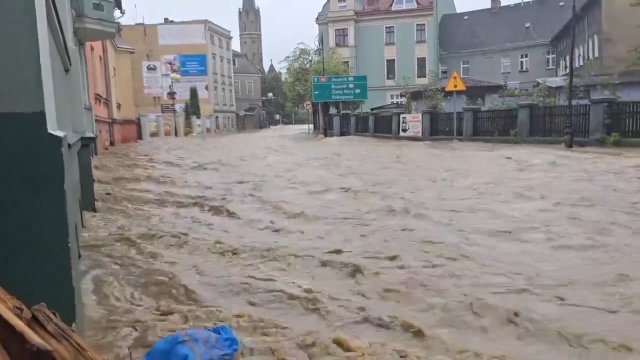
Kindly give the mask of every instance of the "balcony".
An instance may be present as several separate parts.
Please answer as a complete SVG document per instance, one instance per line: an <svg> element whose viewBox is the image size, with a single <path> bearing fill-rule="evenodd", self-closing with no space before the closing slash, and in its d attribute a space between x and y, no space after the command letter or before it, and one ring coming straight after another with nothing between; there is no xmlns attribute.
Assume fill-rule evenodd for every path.
<svg viewBox="0 0 640 360"><path fill-rule="evenodd" d="M117 33L118 27L114 12L118 9L123 14L121 0L73 0L72 3L75 10L74 29L76 35L79 40L83 42L89 42L113 39Z"/></svg>

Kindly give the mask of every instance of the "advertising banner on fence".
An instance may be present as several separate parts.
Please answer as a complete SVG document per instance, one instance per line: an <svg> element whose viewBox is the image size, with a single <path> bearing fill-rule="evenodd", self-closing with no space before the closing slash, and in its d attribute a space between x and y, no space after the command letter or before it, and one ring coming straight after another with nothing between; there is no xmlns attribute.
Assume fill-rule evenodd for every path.
<svg viewBox="0 0 640 360"><path fill-rule="evenodd" d="M144 61L142 65L144 94L151 97L162 96L163 90L162 83L161 66L161 62L156 62Z"/></svg>
<svg viewBox="0 0 640 360"><path fill-rule="evenodd" d="M180 75L180 81L173 81L173 89L176 93L176 100L188 100L190 96L190 90L194 85L198 90L199 99L209 99L208 84L208 64L207 55L203 54L184 54L182 55L166 55L162 56L160 65L162 80L162 92L165 100L169 100L169 94L172 84L171 75L174 74Z"/></svg>
<svg viewBox="0 0 640 360"><path fill-rule="evenodd" d="M422 126L423 128L422 115L420 114L405 114L400 116L400 128L399 135L406 137L422 137Z"/></svg>

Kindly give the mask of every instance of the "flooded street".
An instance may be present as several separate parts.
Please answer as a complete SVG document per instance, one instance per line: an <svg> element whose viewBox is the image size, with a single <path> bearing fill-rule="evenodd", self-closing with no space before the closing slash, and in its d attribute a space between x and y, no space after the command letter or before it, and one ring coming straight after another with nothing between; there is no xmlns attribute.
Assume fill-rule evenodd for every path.
<svg viewBox="0 0 640 360"><path fill-rule="evenodd" d="M83 292L89 341L104 354L116 359L140 358L156 340L172 332L195 326L232 325L243 343L242 359L630 359L640 357L640 150L577 149L571 152L559 148L468 143L430 143L386 141L366 138L317 138L306 135L306 127L287 127L255 133L206 138L160 139L115 149L97 158L95 175L99 214L86 214L82 248Z"/></svg>

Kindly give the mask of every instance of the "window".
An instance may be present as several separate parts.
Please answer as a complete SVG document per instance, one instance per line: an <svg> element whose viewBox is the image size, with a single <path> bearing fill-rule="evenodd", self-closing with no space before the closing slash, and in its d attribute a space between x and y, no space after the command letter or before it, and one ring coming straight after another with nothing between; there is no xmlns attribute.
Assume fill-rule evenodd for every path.
<svg viewBox="0 0 640 360"><path fill-rule="evenodd" d="M350 70L350 61L343 61L343 64L345 68L349 73Z"/></svg>
<svg viewBox="0 0 640 360"><path fill-rule="evenodd" d="M526 53L520 55L519 67L519 71L521 72L525 72L529 71L529 57L528 53Z"/></svg>
<svg viewBox="0 0 640 360"><path fill-rule="evenodd" d="M241 90L240 81L234 81L234 88L236 95L241 95Z"/></svg>
<svg viewBox="0 0 640 360"><path fill-rule="evenodd" d="M227 105L227 95L226 90L225 88L221 88L221 92L223 97L222 99L223 99L222 103L223 105Z"/></svg>
<svg viewBox="0 0 640 360"><path fill-rule="evenodd" d="M395 44L395 27L393 26L385 26L385 45L391 45Z"/></svg>
<svg viewBox="0 0 640 360"><path fill-rule="evenodd" d="M448 67L444 66L440 66L440 79L448 79L449 75Z"/></svg>
<svg viewBox="0 0 640 360"><path fill-rule="evenodd" d="M594 33L594 58L598 58L599 56L599 42L598 35L595 35Z"/></svg>
<svg viewBox="0 0 640 360"><path fill-rule="evenodd" d="M348 35L348 29L346 28L341 28L339 29L335 29L335 46L338 47L348 47L349 42Z"/></svg>
<svg viewBox="0 0 640 360"><path fill-rule="evenodd" d="M405 104L406 100L400 93L390 93L389 96L389 104Z"/></svg>
<svg viewBox="0 0 640 360"><path fill-rule="evenodd" d="M556 66L556 60L557 56L556 55L556 51L552 49L550 49L546 51L546 68L549 69L554 69Z"/></svg>
<svg viewBox="0 0 640 360"><path fill-rule="evenodd" d="M247 91L247 95L253 95L254 93L254 86L253 81L247 81L246 83Z"/></svg>
<svg viewBox="0 0 640 360"><path fill-rule="evenodd" d="M219 104L220 102L220 95L218 91L218 86L214 87L214 96L215 104Z"/></svg>
<svg viewBox="0 0 640 360"><path fill-rule="evenodd" d="M228 72L228 76L231 77L233 73L232 64L231 59L228 59L227 62Z"/></svg>
<svg viewBox="0 0 640 360"><path fill-rule="evenodd" d="M583 66L585 64L584 55L584 46L582 45L581 44L578 50L578 64L579 66Z"/></svg>
<svg viewBox="0 0 640 360"><path fill-rule="evenodd" d="M560 76L564 75L564 66L565 66L564 62L564 58L561 58L558 70L557 75Z"/></svg>
<svg viewBox="0 0 640 360"><path fill-rule="evenodd" d="M338 10L346 10L347 8L347 0L338 0Z"/></svg>
<svg viewBox="0 0 640 360"><path fill-rule="evenodd" d="M389 80L395 80L396 78L396 60L394 59L386 59L386 79Z"/></svg>
<svg viewBox="0 0 640 360"><path fill-rule="evenodd" d="M223 76L225 75L224 64L224 57L220 56L220 71Z"/></svg>
<svg viewBox="0 0 640 360"><path fill-rule="evenodd" d="M230 50L230 41L226 41L226 50Z"/></svg>
<svg viewBox="0 0 640 360"><path fill-rule="evenodd" d="M588 42L588 47L589 59L593 59L594 57L594 50L593 39L590 38Z"/></svg>
<svg viewBox="0 0 640 360"><path fill-rule="evenodd" d="M231 89L229 89L229 104L232 108L234 105L234 101L233 90Z"/></svg>
<svg viewBox="0 0 640 360"><path fill-rule="evenodd" d="M214 54L212 54L212 72L213 74L217 74L217 56Z"/></svg>
<svg viewBox="0 0 640 360"><path fill-rule="evenodd" d="M470 61L468 60L463 60L462 62L461 60L460 75L462 77L469 77L470 75Z"/></svg>
<svg viewBox="0 0 640 360"><path fill-rule="evenodd" d="M427 78L427 58L425 57L418 57L417 60L417 69L416 75L417 73L417 78L423 79Z"/></svg>
<svg viewBox="0 0 640 360"><path fill-rule="evenodd" d="M215 45L215 36L211 34L210 35L210 43L213 45Z"/></svg>
<svg viewBox="0 0 640 360"><path fill-rule="evenodd" d="M416 42L419 43L423 43L427 42L426 24L416 24Z"/></svg>
<svg viewBox="0 0 640 360"><path fill-rule="evenodd" d="M233 61L233 67L237 67L237 59L234 58Z"/></svg>
<svg viewBox="0 0 640 360"><path fill-rule="evenodd" d="M410 9L414 9L417 7L416 2L416 0L395 0L392 9L395 10Z"/></svg>
<svg viewBox="0 0 640 360"><path fill-rule="evenodd" d="M218 37L218 42L219 48L221 48L222 50L223 46L223 39L220 37Z"/></svg>
<svg viewBox="0 0 640 360"><path fill-rule="evenodd" d="M511 73L512 69L511 64L511 56L502 56L501 61L501 73Z"/></svg>

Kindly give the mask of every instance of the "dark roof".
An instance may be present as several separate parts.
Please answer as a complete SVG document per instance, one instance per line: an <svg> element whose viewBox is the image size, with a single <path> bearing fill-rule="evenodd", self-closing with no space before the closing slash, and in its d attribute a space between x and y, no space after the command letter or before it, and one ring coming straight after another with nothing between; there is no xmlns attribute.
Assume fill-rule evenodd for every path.
<svg viewBox="0 0 640 360"><path fill-rule="evenodd" d="M487 81L481 80L476 79L468 77L466 77L462 79L464 83L467 88L478 87L502 87L505 85L504 84ZM449 82L449 79L442 79L440 82L440 86L445 89Z"/></svg>
<svg viewBox="0 0 640 360"><path fill-rule="evenodd" d="M580 19L580 13L583 12L588 4L594 4L596 0L577 0L577 11L578 15L576 16L576 20ZM565 30L568 30L569 26L571 23L571 17L568 17L561 25L556 34L552 37L552 41L556 40Z"/></svg>
<svg viewBox="0 0 640 360"><path fill-rule="evenodd" d="M262 71L254 64L249 60L247 56L238 52L234 50L233 53L233 57L236 63L233 69L234 74L253 75L262 75Z"/></svg>
<svg viewBox="0 0 640 360"><path fill-rule="evenodd" d="M522 45L540 42L549 42L562 27L571 16L571 9L570 0L535 0L503 6L495 12L491 8L454 14L447 14L442 17L440 28L440 47L444 53L454 53L468 51L497 49L517 45ZM587 0L578 0L582 2Z"/></svg>

